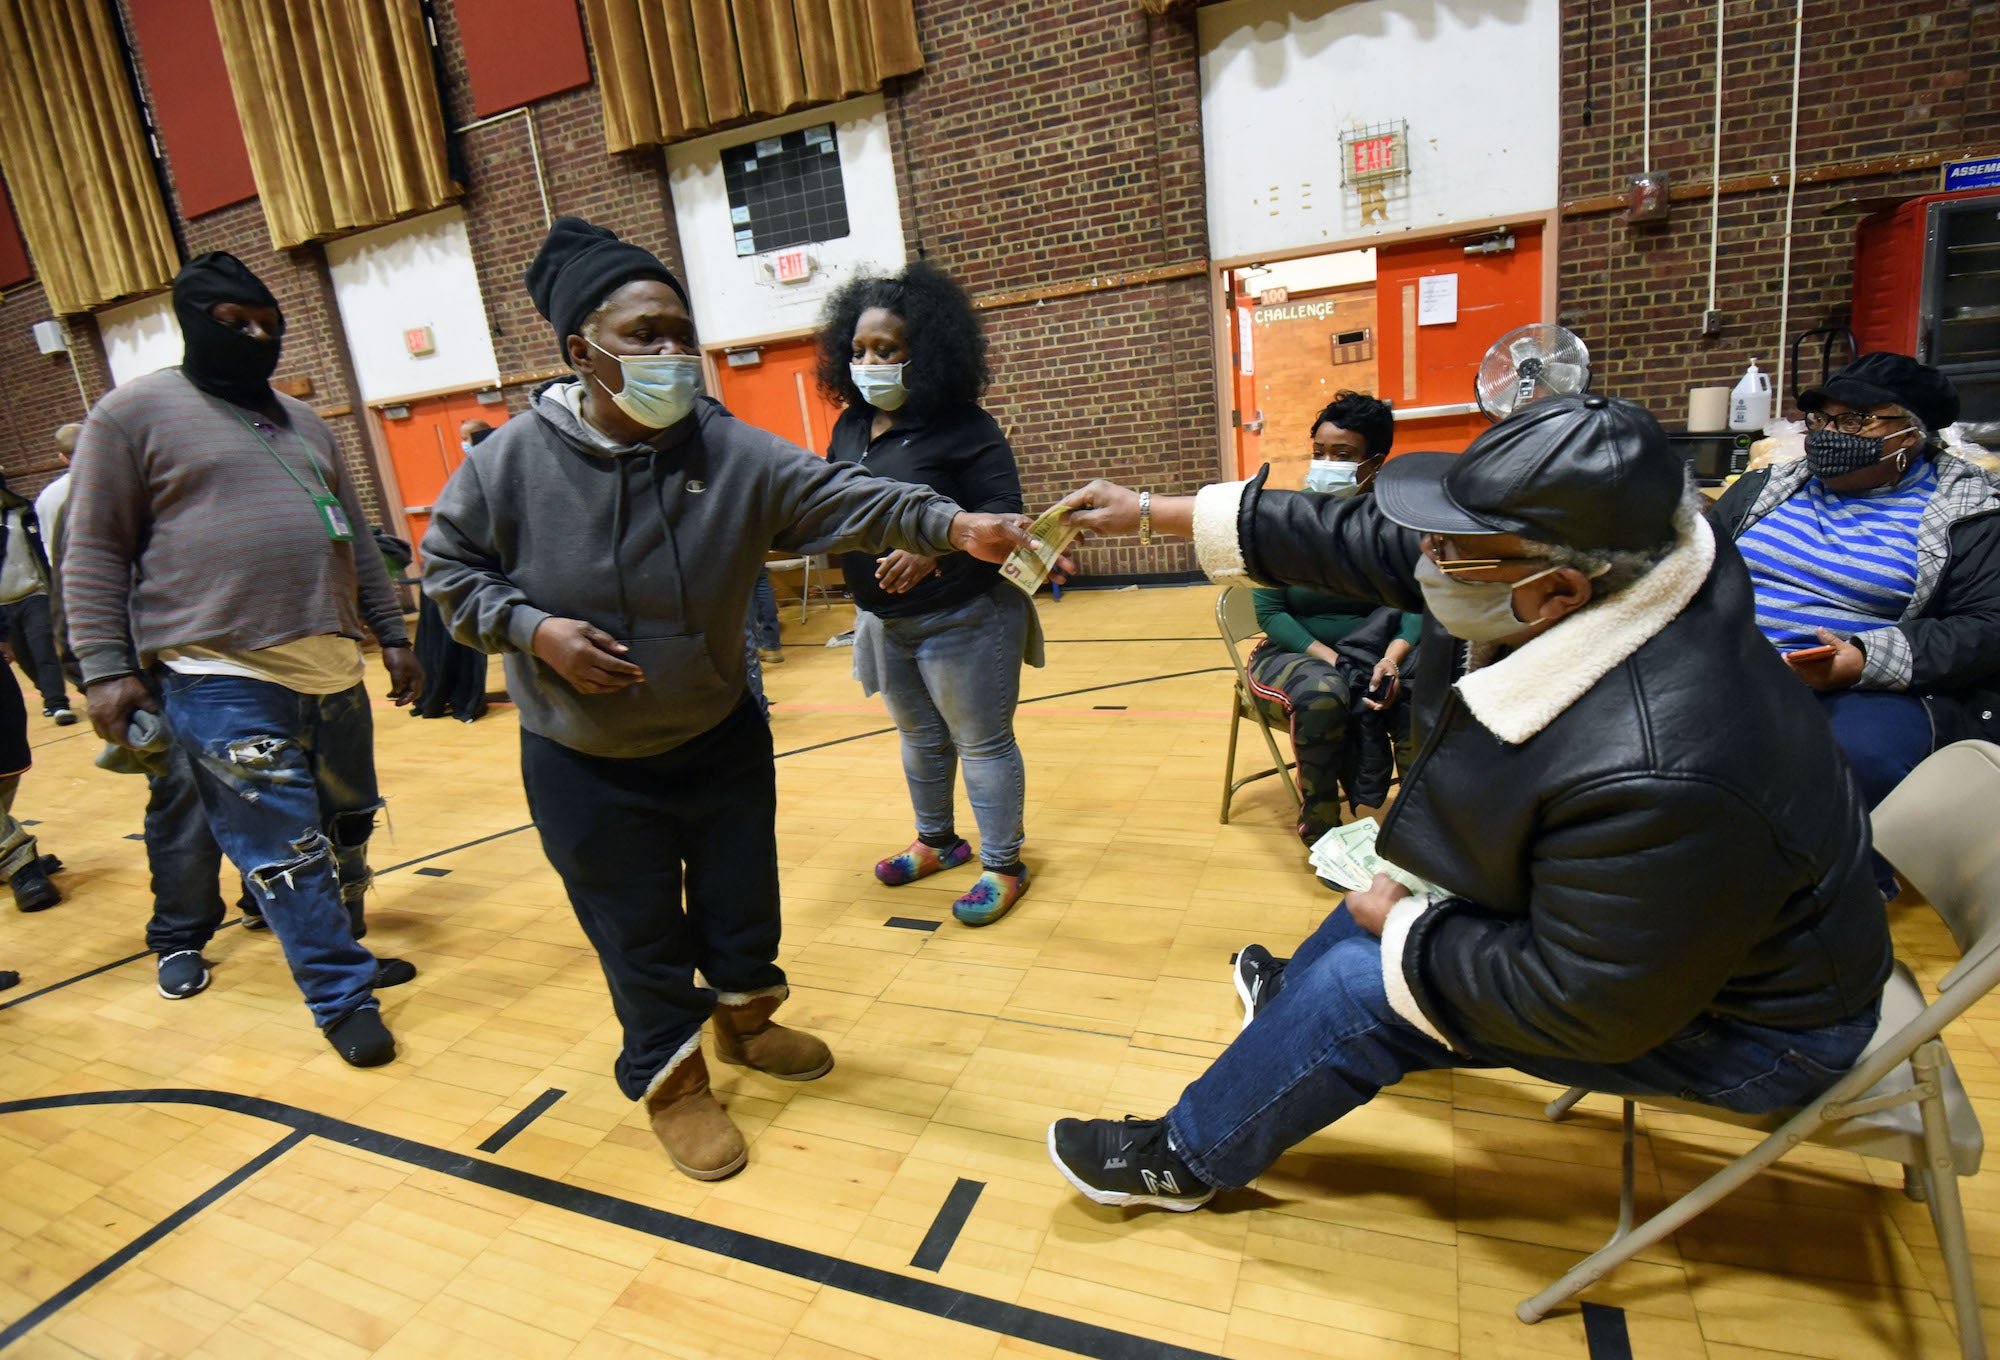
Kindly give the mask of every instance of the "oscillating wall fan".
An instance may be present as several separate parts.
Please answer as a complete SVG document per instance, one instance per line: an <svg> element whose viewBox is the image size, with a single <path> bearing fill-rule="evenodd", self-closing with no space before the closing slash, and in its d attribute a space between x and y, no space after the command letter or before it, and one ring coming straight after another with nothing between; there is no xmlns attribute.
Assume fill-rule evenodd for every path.
<svg viewBox="0 0 2000 1360"><path fill-rule="evenodd" d="M1476 381L1476 399L1481 411L1494 421L1501 420L1532 400L1553 395L1571 395L1586 392L1590 379L1589 353L1581 339L1566 328L1552 324L1529 324L1506 333L1485 353Z"/></svg>

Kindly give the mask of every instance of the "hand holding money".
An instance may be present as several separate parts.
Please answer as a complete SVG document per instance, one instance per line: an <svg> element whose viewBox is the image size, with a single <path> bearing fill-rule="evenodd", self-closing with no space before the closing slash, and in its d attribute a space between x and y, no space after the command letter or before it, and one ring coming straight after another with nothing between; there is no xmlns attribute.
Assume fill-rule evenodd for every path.
<svg viewBox="0 0 2000 1360"><path fill-rule="evenodd" d="M1017 547L1001 565L1000 575L1032 598L1051 573L1060 566L1068 567L1061 555L1078 535L1078 530L1069 523L1069 507L1063 502L1044 512L1027 530L1032 543L1028 548Z"/></svg>
<svg viewBox="0 0 2000 1360"><path fill-rule="evenodd" d="M1311 847L1310 856L1315 873L1340 887L1357 892L1369 891L1378 875L1385 875L1411 892L1441 894L1442 890L1381 857L1374 849L1379 827L1372 819L1364 818L1354 822L1335 827Z"/></svg>

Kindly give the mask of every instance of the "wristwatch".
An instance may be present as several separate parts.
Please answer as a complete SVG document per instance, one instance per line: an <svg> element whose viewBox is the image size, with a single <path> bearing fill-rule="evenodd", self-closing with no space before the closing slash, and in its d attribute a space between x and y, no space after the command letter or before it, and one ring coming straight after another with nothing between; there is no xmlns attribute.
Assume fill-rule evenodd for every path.
<svg viewBox="0 0 2000 1360"><path fill-rule="evenodd" d="M1150 508L1151 494L1149 490L1139 492L1139 533L1141 546L1150 546L1152 537L1150 517Z"/></svg>

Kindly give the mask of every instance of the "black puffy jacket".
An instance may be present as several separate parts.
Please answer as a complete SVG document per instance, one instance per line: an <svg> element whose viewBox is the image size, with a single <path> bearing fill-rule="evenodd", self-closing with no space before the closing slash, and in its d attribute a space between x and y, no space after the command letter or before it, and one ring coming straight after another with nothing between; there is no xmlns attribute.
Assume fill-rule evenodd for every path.
<svg viewBox="0 0 2000 1360"><path fill-rule="evenodd" d="M1383 935L1384 983L1399 1013L1453 1046L1617 1063L1653 1049L1705 1013L1796 1029L1847 1019L1875 998L1892 967L1886 913L1869 869L1868 817L1821 711L1754 626L1748 574L1732 543L1689 516L1677 552L1634 586L1571 617L1495 663L1467 673L1467 648L1427 617L1413 686L1419 753L1385 822L1379 846L1387 857L1449 891L1445 901L1400 903ZM1417 611L1419 538L1385 520L1368 497L1341 501L1261 489L1261 477L1245 487L1207 488L1195 525L1204 567L1226 581L1232 566L1257 582L1307 585Z"/></svg>
<svg viewBox="0 0 2000 1360"><path fill-rule="evenodd" d="M1854 636L1866 657L1860 688L1901 690L1922 699L1932 722L1934 749L1966 738L2000 742L2000 482L1982 468L1948 453L1938 455L1939 484L1919 523L1917 584L1905 615L1893 625ZM1724 494L1711 513L1711 520L1733 540L1805 485L1810 472L1801 461L1746 473Z"/></svg>

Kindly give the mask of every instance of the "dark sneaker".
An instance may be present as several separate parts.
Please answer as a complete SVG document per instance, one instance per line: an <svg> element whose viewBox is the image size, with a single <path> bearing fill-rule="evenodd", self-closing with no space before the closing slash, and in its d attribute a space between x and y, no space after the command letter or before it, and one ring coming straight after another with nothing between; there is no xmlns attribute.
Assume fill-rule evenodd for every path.
<svg viewBox="0 0 2000 1360"><path fill-rule="evenodd" d="M200 993L209 985L210 975L206 961L199 950L180 950L161 955L157 964L157 982L159 994L165 999L184 999Z"/></svg>
<svg viewBox="0 0 2000 1360"><path fill-rule="evenodd" d="M377 988L401 985L412 981L418 974L414 966L405 960L394 958L380 958L373 984Z"/></svg>
<svg viewBox="0 0 2000 1360"><path fill-rule="evenodd" d="M0 990L7 989L19 984L20 976L18 972L11 970L0 970Z"/></svg>
<svg viewBox="0 0 2000 1360"><path fill-rule="evenodd" d="M57 708L45 709L45 716L52 718L57 726L67 726L77 724L78 716L67 705Z"/></svg>
<svg viewBox="0 0 2000 1360"><path fill-rule="evenodd" d="M1243 1028L1248 1028L1261 1007L1268 1004L1278 991L1286 961L1274 958L1265 947L1253 943L1243 947L1232 961L1232 979L1244 1008Z"/></svg>
<svg viewBox="0 0 2000 1360"><path fill-rule="evenodd" d="M9 881L18 909L25 913L36 912L55 906L63 900L63 894L49 879L44 857L12 875Z"/></svg>
<svg viewBox="0 0 2000 1360"><path fill-rule="evenodd" d="M1047 1141L1053 1162L1071 1184L1093 1202L1114 1206L1151 1205L1182 1213L1199 1208L1215 1194L1214 1188L1201 1181L1169 1147L1165 1120L1142 1120L1129 1116L1122 1121L1062 1119L1051 1124Z"/></svg>
<svg viewBox="0 0 2000 1360"><path fill-rule="evenodd" d="M327 1026L323 1032L331 1046L352 1067L371 1067L386 1064L394 1058L396 1051L393 1038L383 1022L378 1008L370 1003L359 1008Z"/></svg>

